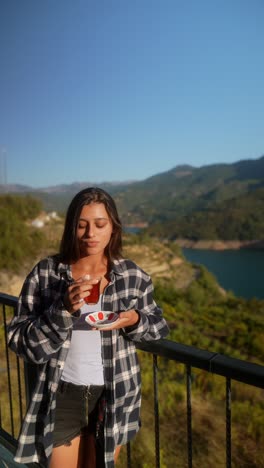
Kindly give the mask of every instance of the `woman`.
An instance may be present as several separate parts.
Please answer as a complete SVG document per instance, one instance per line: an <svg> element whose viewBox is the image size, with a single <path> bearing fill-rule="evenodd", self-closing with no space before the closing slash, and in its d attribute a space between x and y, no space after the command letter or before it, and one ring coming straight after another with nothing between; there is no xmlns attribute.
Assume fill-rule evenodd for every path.
<svg viewBox="0 0 264 468"><path fill-rule="evenodd" d="M140 372L136 352L135 342L161 339L167 335L168 328L160 310L153 299L153 287L150 277L133 262L122 258L121 251L122 244L121 225L114 201L106 192L98 188L87 188L78 193L73 199L68 209L59 254L42 259L26 278L19 298L17 310L8 330L9 344L12 350L29 362L34 364L37 375L36 384L21 430L15 461L23 463L38 462L51 468L85 468L95 466L94 447L89 433L98 431L98 414L103 416L104 448L103 458L106 468L113 467L121 446L127 443L138 431L141 399L140 388ZM104 310L116 312L119 318L101 331L91 328L84 319L93 310ZM100 298L97 305L88 305L85 300L100 277Z"/></svg>

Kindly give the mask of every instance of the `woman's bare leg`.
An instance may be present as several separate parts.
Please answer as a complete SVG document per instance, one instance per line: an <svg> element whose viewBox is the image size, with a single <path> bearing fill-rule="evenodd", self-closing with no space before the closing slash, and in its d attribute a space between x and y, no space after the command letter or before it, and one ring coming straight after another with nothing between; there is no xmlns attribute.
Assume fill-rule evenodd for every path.
<svg viewBox="0 0 264 468"><path fill-rule="evenodd" d="M80 436L78 436L71 441L71 445L64 445L57 447L53 448L49 468L79 468L79 456Z"/></svg>

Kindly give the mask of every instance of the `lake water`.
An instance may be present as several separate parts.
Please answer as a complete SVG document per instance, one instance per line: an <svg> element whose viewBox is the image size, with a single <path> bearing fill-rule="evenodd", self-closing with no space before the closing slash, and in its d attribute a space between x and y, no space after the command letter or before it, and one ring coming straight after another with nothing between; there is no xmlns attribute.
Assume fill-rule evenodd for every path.
<svg viewBox="0 0 264 468"><path fill-rule="evenodd" d="M204 265L208 270L212 272L217 279L219 283L225 290L232 291L236 296L249 299L255 297L259 299L264 299L264 250L249 250L251 249L217 251L211 250L185 249L182 249L185 258L190 262Z"/></svg>

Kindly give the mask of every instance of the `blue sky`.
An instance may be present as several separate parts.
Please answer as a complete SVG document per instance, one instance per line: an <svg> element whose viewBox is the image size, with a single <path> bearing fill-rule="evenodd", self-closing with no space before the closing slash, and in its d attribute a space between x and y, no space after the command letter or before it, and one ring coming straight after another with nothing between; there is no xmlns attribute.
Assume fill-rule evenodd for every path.
<svg viewBox="0 0 264 468"><path fill-rule="evenodd" d="M0 5L0 140L1 159L7 162L7 182L40 187L65 183L140 180L182 164L189 164L196 167L216 163L228 163L244 159L254 159L264 155L264 27L264 0L1 0Z"/></svg>

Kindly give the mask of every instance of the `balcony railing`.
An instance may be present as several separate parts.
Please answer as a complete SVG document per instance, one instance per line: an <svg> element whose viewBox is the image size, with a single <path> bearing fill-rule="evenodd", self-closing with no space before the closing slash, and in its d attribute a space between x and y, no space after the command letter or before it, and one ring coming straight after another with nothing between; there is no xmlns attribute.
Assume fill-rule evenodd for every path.
<svg viewBox="0 0 264 468"><path fill-rule="evenodd" d="M193 439L192 416L192 379L194 370L201 369L208 373L218 375L225 379L225 448L226 458L224 463L227 468L231 468L232 462L232 433L231 416L232 410L231 387L232 381L236 381L263 389L264 385L264 366L228 357L224 355L204 350L167 340L163 340L155 342L137 344L139 351L152 355L153 377L153 401L155 453L155 468L161 468L161 454L159 406L159 375L158 360L168 360L183 364L185 368L186 394L186 429L187 437L186 462L185 466L192 468L193 464ZM0 321L1 328L0 341L0 362L1 382L0 405L0 421L1 425L0 440L5 440L10 445L15 445L19 429L26 406L27 397L32 379L29 368L21 366L21 362L7 347L6 327L13 314L17 301L16 297L0 293L0 304L1 308ZM129 443L127 449L127 467L133 467L133 454Z"/></svg>

